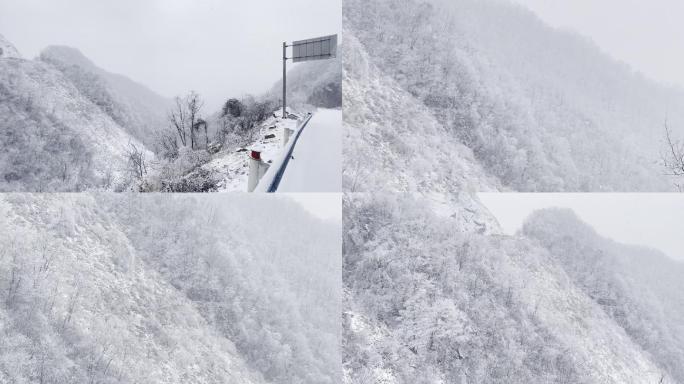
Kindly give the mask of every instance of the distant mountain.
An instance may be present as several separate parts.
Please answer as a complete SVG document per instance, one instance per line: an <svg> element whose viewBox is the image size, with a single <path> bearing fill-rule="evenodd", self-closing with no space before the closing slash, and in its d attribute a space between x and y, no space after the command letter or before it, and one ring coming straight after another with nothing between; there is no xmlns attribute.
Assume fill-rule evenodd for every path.
<svg viewBox="0 0 684 384"><path fill-rule="evenodd" d="M162 97L140 84L124 76L111 73L97 67L77 49L61 46L50 46L41 52L39 59L56 67L92 102L99 107L130 134L150 147L156 130L168 126L167 115L172 105L172 100Z"/></svg>
<svg viewBox="0 0 684 384"><path fill-rule="evenodd" d="M155 130L163 125L170 102L123 76L110 74L96 67L77 50L63 47L53 47L46 49L38 60L24 60L9 42L0 38L3 53L0 57L0 191L79 191L87 189L126 189L131 183L128 155L132 144L150 161L154 157L144 144L150 142Z"/></svg>
<svg viewBox="0 0 684 384"><path fill-rule="evenodd" d="M412 96L418 107L426 111L442 128L433 134L436 141L447 143L457 140L472 151L474 157L488 175L495 176L503 188L521 191L668 191L675 188L659 164L667 121L678 137L684 137L684 90L660 86L607 55L589 40L576 34L551 28L529 11L506 0L403 0L399 2L386 0L350 0L343 4L345 36L350 35L360 43L352 51L366 51L367 62L395 84L385 92L394 93L398 89ZM362 129L381 121L401 123L415 132L423 129L419 121L403 115L398 121L393 114L369 116L354 111L377 103L377 93L356 92L345 96L345 102L355 108L345 108L345 116ZM354 69L359 63L345 56L344 91L364 86L363 72ZM441 162L414 165L417 173L443 179L454 178L443 164L453 160L446 158ZM385 136L375 147L394 146L395 136ZM380 185L389 168L371 167L371 173L377 169ZM390 82L371 83L378 91ZM412 151L398 156L411 157Z"/></svg>
<svg viewBox="0 0 684 384"><path fill-rule="evenodd" d="M421 196L382 194L349 194L344 201L345 214L343 256L344 307L343 311L345 383L580 383L680 383L683 354L681 290L684 273L682 266L653 251L619 245L597 237L587 225L570 219L563 212L549 211L530 218L521 236L505 236L480 202L463 194L451 203L451 215L443 215L444 207L434 207Z"/></svg>

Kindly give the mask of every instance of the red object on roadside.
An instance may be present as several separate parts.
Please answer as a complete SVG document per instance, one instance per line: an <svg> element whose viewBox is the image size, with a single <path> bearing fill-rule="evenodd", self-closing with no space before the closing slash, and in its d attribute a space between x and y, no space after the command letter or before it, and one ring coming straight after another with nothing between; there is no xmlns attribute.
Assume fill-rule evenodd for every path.
<svg viewBox="0 0 684 384"><path fill-rule="evenodd" d="M252 150L251 151L251 155L250 153L251 158L257 160L261 160L260 153L261 153L260 151Z"/></svg>

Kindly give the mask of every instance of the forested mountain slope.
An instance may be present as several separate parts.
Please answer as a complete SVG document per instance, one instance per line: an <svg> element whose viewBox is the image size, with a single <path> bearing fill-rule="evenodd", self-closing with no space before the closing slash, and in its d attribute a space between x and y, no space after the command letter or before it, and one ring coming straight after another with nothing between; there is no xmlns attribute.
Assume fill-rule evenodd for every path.
<svg viewBox="0 0 684 384"><path fill-rule="evenodd" d="M436 214L422 197L360 194L346 196L343 252L344 310L343 314L345 383L659 383L680 382L663 363L679 359L675 346L661 352L667 359L649 352L633 330L628 328L594 296L589 294L554 253L534 239L502 235L484 207L475 200L453 207L457 213L451 217ZM639 318L650 318L633 306L625 314ZM674 285L663 289L673 299L679 291ZM659 302L645 298L644 308ZM600 278L601 283L610 285L613 278ZM620 268L614 274L628 280ZM669 317L673 325L677 318ZM645 329L644 324L632 323Z"/></svg>
<svg viewBox="0 0 684 384"><path fill-rule="evenodd" d="M445 192L464 190L485 191L499 188L499 184L495 177L489 176L477 162L471 150L466 147L439 122L431 112L394 80L385 74L375 65L373 57L355 37L355 31L344 28L345 42L343 48L344 65L343 78L344 126L343 139L343 185L345 191L354 192L366 191Z"/></svg>
<svg viewBox="0 0 684 384"><path fill-rule="evenodd" d="M288 105L296 109L306 109L311 106L325 108L342 108L342 57L338 52L338 57L334 59L320 60L294 64L288 72L287 79ZM270 97L276 100L282 100L282 80L278 80L271 89Z"/></svg>
<svg viewBox="0 0 684 384"><path fill-rule="evenodd" d="M137 139L151 147L155 132L169 124L167 114L172 106L172 100L163 97L158 95L144 86L124 76L111 73L99 68L75 48L60 46L50 46L41 52L39 59L44 62L51 64L58 69L92 102L98 106L129 133Z"/></svg>
<svg viewBox="0 0 684 384"><path fill-rule="evenodd" d="M127 150L130 142L146 153L143 145L119 125L102 106L94 102L89 95L85 95L73 81L52 65L39 60L27 60L13 55L8 57L4 55L0 58L0 173L0 191L77 191L94 188L124 188L127 184ZM5 47L12 45L0 37Z"/></svg>
<svg viewBox="0 0 684 384"><path fill-rule="evenodd" d="M522 231L525 236L536 239L548 249L555 261L559 263L578 286L602 308L635 342L650 354L651 358L661 366L665 376L679 383L684 382L684 305L681 293L684 289L684 264L672 260L658 251L642 247L619 244L600 236L583 222L571 211L551 209L537 212L527 220Z"/></svg>
<svg viewBox="0 0 684 384"><path fill-rule="evenodd" d="M318 221L290 201L238 195L227 196L96 194L6 194L0 198L0 360L0 383L284 383L335 383L340 374L339 340L340 286L340 226Z"/></svg>
<svg viewBox="0 0 684 384"><path fill-rule="evenodd" d="M665 133L664 126L666 119L679 138L684 134L684 91L660 86L606 55L590 41L573 33L557 30L543 24L534 14L505 0L400 0L349 0L343 5L344 25L368 54L368 60L431 113L445 131L434 133L441 142L456 139L471 149L479 164L506 188L523 191L650 191L673 190L672 184L659 164ZM349 114L354 125L372 126L375 119L354 116L353 111L360 104L373 104L373 99L362 94L360 99L351 101ZM345 89L361 79L362 72L350 70L357 62L345 63ZM400 121L417 131L424 129L418 121L402 117ZM434 165L430 171L447 177L440 165ZM384 121L391 121L392 116L383 116Z"/></svg>

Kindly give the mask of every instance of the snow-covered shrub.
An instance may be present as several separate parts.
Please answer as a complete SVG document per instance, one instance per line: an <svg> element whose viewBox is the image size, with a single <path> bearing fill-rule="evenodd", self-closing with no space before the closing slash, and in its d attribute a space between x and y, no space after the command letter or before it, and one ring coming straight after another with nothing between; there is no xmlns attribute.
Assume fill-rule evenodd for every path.
<svg viewBox="0 0 684 384"><path fill-rule="evenodd" d="M123 76L107 72L99 68L79 51L73 48L62 46L50 46L41 52L39 60L52 66L62 72L81 93L135 138L148 146L152 146L155 132L165 126L167 109L171 107L171 101L156 94L145 87Z"/></svg>
<svg viewBox="0 0 684 384"><path fill-rule="evenodd" d="M275 102L267 97L256 98L249 95L239 100L232 98L226 101L219 116L215 119L217 127L216 132L216 141L228 148L233 148L254 142L259 132L258 127L273 111L276 107Z"/></svg>

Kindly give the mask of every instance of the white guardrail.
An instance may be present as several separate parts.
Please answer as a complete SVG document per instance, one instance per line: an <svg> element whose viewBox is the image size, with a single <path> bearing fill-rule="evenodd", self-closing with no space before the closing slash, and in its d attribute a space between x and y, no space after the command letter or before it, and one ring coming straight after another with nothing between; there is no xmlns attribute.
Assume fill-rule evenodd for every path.
<svg viewBox="0 0 684 384"><path fill-rule="evenodd" d="M294 134L290 139L288 143L284 148L279 158L271 164L269 168L260 180L253 192L276 192L284 174L290 159L291 159L294 148L302 132L312 117L312 113L308 113L301 121L298 125Z"/></svg>

